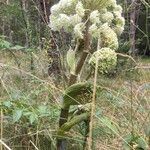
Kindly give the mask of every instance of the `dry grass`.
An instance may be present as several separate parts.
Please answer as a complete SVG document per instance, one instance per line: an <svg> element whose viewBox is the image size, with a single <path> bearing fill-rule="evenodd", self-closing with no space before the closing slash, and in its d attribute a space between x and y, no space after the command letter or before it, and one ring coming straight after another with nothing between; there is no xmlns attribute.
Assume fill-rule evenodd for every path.
<svg viewBox="0 0 150 150"><path fill-rule="evenodd" d="M114 78L98 77L98 81L97 83L100 88L97 92L96 111L93 134L94 134L93 141L95 150L122 150L122 145L124 136L133 131L137 134L140 135L148 141L148 137L146 137L144 129L150 122L150 76L150 72L148 68L139 67L138 74L133 76L137 78L136 79L121 75ZM30 70L30 56L24 53L16 53L17 60L21 63L18 69L15 59L8 53L0 52L0 74L1 80L0 89L0 104L2 102L19 98L26 100L34 110L34 105L45 104L43 105L55 106L59 117L60 99L61 94L63 91L62 85L56 87L53 81L53 77L48 77L47 72L47 64L48 64L46 55L44 53L34 54L33 55L35 67L33 71ZM50 124L47 118L41 119L36 126L32 126L24 125L22 121L18 123L12 124L8 122L5 115L6 111L1 114L1 140L8 144L11 149L31 149L38 149L43 150L40 146L40 142L41 137L51 139L52 145L55 145L55 131L58 125L57 114L54 119ZM84 139L82 134L79 132L77 132L78 127L71 130L68 134L73 135L74 138L72 146L72 149L81 149L76 146L81 146ZM109 118L113 123L117 125L119 132L111 130L107 124L102 123L101 116L105 116ZM150 60L139 60L139 66L148 66Z"/></svg>

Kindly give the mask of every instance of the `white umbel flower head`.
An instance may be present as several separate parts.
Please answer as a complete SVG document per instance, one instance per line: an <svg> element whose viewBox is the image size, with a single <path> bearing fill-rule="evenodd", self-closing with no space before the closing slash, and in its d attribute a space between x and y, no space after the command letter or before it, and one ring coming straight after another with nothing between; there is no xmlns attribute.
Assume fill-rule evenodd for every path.
<svg viewBox="0 0 150 150"><path fill-rule="evenodd" d="M105 23L107 23L105 22L111 23L114 18L113 14L111 12L107 12L101 15L101 21Z"/></svg>
<svg viewBox="0 0 150 150"><path fill-rule="evenodd" d="M110 5L109 6L115 7L117 5L116 0L109 0Z"/></svg>
<svg viewBox="0 0 150 150"><path fill-rule="evenodd" d="M59 3L60 7L63 9L70 8L74 7L77 2L77 0L60 0Z"/></svg>
<svg viewBox="0 0 150 150"><path fill-rule="evenodd" d="M61 14L57 16L51 15L50 16L50 25L49 23L50 28L54 31L58 31L62 28L64 28L67 32L69 29L71 24L70 19L66 14Z"/></svg>
<svg viewBox="0 0 150 150"><path fill-rule="evenodd" d="M115 5L115 6L113 10L113 11L117 11L121 13L123 12L121 11L123 11L121 6L119 5Z"/></svg>
<svg viewBox="0 0 150 150"><path fill-rule="evenodd" d="M98 10L94 10L96 11L92 11L90 15L90 21L93 23L99 23L100 21L100 14Z"/></svg>
<svg viewBox="0 0 150 150"><path fill-rule="evenodd" d="M108 23L106 23L102 25L100 29L100 38L101 36L100 40L101 39L100 43L101 41L100 45L103 47L108 47L114 50L117 50L118 48L118 44L119 46L117 35L114 31L115 30L113 30L109 27Z"/></svg>
<svg viewBox="0 0 150 150"><path fill-rule="evenodd" d="M70 16L70 23L74 26L77 24L82 22L82 18L77 14Z"/></svg>
<svg viewBox="0 0 150 150"><path fill-rule="evenodd" d="M113 12L116 18L117 17L121 17L122 15L122 7L120 5L116 5L113 10Z"/></svg>
<svg viewBox="0 0 150 150"><path fill-rule="evenodd" d="M90 63L94 68L97 61L98 63L98 68L99 72L103 74L107 73L113 69L114 69L117 63L117 55L114 50L105 47L101 49L96 51L96 52L93 53L89 61L89 65Z"/></svg>
<svg viewBox="0 0 150 150"><path fill-rule="evenodd" d="M121 35L124 30L124 27L119 26L115 26L113 29L115 33L119 36Z"/></svg>
<svg viewBox="0 0 150 150"><path fill-rule="evenodd" d="M54 16L55 15L50 15L50 20L49 27L54 31L58 31L62 28L61 27L58 17Z"/></svg>
<svg viewBox="0 0 150 150"><path fill-rule="evenodd" d="M51 10L52 15L58 15L60 13L61 9L60 4L59 6L59 2L58 4L52 6L50 12Z"/></svg>
<svg viewBox="0 0 150 150"><path fill-rule="evenodd" d="M70 25L70 18L65 14L60 14L59 18L59 22L62 27L67 31Z"/></svg>
<svg viewBox="0 0 150 150"><path fill-rule="evenodd" d="M124 27L125 23L125 19L122 17L116 17L115 19L116 25L123 27Z"/></svg>
<svg viewBox="0 0 150 150"><path fill-rule="evenodd" d="M84 17L85 13L85 10L83 6L82 2L78 1L78 2L75 9L77 14L81 17Z"/></svg>
<svg viewBox="0 0 150 150"><path fill-rule="evenodd" d="M83 31L85 28L85 27L84 23L80 23L76 25L75 24L74 31L75 37L79 39L83 39Z"/></svg>

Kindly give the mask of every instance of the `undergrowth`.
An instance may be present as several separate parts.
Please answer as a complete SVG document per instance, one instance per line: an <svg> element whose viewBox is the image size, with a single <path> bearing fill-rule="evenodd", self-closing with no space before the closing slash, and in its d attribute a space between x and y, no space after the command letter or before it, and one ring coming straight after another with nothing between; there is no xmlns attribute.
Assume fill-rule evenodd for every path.
<svg viewBox="0 0 150 150"><path fill-rule="evenodd" d="M37 149L42 150L55 149L56 141L56 131L58 127L58 123L61 101L61 94L64 88L62 83L56 86L53 81L53 77L48 77L46 70L47 63L45 54L41 52L38 54L34 54L34 65L35 63L34 70L30 71L30 61L28 54L20 53L16 53L16 58L21 62L19 68L17 65L13 57L8 53L1 52L0 57L2 58L0 64L0 89L1 127L1 140L11 149L20 150L25 149ZM150 144L150 131L149 127L150 123L150 103L149 99L150 95L150 74L148 66L150 62L147 60L139 59L136 72L127 73L125 70L111 77L99 76L97 84L98 88L97 90L96 111L94 122L93 138L94 150L105 150L109 149L114 150L129 149L131 144L136 150L140 146L145 150ZM66 135L66 137L70 143L70 149L82 149L84 142L85 122L83 122L71 129ZM5 145L1 145L1 148L6 149ZM72 107L72 112L75 110Z"/></svg>

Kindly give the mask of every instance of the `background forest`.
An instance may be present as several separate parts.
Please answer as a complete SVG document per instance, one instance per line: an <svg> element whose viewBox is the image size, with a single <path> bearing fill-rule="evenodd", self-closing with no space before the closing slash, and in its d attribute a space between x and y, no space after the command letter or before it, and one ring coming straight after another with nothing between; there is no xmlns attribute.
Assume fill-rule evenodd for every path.
<svg viewBox="0 0 150 150"><path fill-rule="evenodd" d="M68 51L72 42L69 34L62 30L59 32L51 30L49 25L50 19L50 8L60 0L0 0L0 112L0 150L56 150L60 114L62 106L62 94L68 85L69 75L71 70L68 66ZM92 150L148 150L150 147L150 0L118 0L117 3L121 5L123 9L122 15L125 19L125 28L119 39L119 46L118 50L119 56L116 68L108 73L98 75L97 79L96 102L93 125L93 131ZM67 149L78 150L86 149L86 139L86 129L89 128L85 119L71 128L65 135L65 139L67 139ZM87 66L84 66L85 71L78 77L78 81L83 81L90 80L93 84L94 74ZM81 109L79 112L90 106L71 106L69 115L75 114L77 110ZM79 51L78 56L82 52Z"/></svg>

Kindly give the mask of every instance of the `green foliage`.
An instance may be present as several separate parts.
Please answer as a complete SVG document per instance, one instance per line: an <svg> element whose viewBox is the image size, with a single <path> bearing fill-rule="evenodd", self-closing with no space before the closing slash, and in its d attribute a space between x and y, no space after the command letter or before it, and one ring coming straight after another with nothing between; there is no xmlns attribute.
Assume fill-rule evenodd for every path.
<svg viewBox="0 0 150 150"><path fill-rule="evenodd" d="M124 150L133 150L131 149L140 150L148 150L148 146L149 147L147 143L143 137L136 135L132 134L128 134L124 139L124 143L123 146Z"/></svg>
<svg viewBox="0 0 150 150"><path fill-rule="evenodd" d="M111 130L112 133L116 135L119 134L119 130L118 126L115 122L111 121L111 119L107 117L103 117L99 119L101 123L105 126L110 130Z"/></svg>
<svg viewBox="0 0 150 150"><path fill-rule="evenodd" d="M0 37L0 50L3 49L10 49L12 45L11 43L7 41Z"/></svg>
<svg viewBox="0 0 150 150"><path fill-rule="evenodd" d="M73 126L78 124L83 121L85 121L90 117L90 113L86 112L87 113L83 113L80 115L78 115L74 117L67 122L60 127L62 128L59 128L58 132L58 136L61 136L59 137L64 136L65 132L69 131Z"/></svg>

